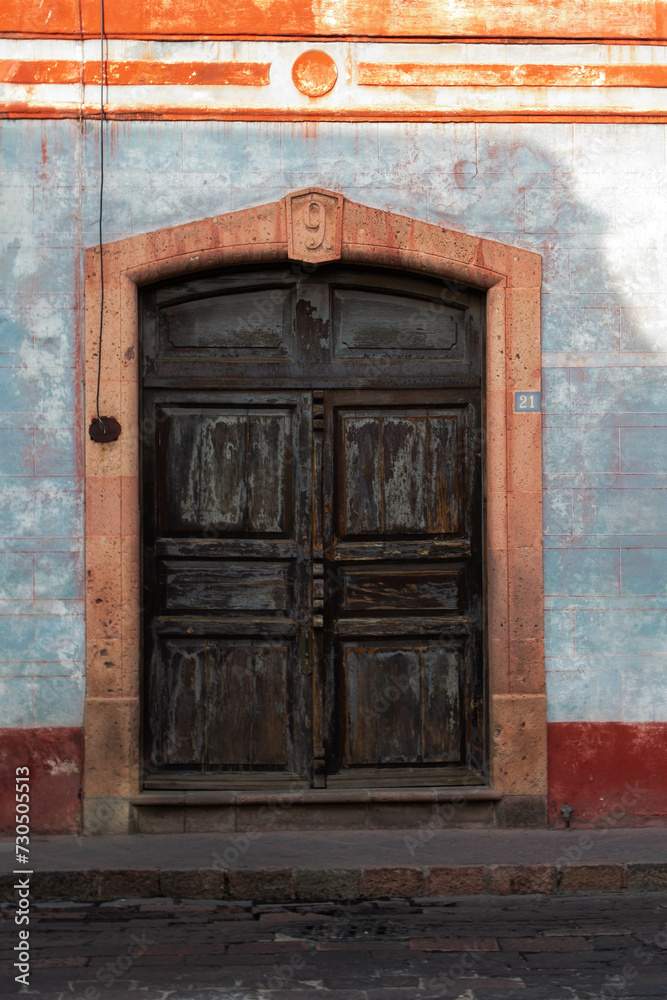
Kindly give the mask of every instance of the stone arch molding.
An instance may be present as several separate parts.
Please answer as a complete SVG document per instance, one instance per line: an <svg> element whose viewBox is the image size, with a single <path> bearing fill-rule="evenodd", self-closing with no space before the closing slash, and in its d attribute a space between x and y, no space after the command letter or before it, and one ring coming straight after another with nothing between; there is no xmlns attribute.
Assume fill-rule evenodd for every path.
<svg viewBox="0 0 667 1000"><path fill-rule="evenodd" d="M85 426L95 414L100 294L100 252L103 256L105 277L101 412L119 417L123 431L118 441L102 445L86 440L86 523L87 647L85 717L84 829L89 832L121 832L132 828L132 798L141 791L140 755L141 611L140 597L138 288L145 283L210 268L291 259L308 263L330 260L394 267L448 278L486 290L485 480L489 784L503 795L494 822L521 825L545 822L546 782L546 707L543 638L541 415L514 413L514 390L540 390L540 255L348 201L339 193L312 188L287 195L283 200L87 249L85 265Z"/></svg>

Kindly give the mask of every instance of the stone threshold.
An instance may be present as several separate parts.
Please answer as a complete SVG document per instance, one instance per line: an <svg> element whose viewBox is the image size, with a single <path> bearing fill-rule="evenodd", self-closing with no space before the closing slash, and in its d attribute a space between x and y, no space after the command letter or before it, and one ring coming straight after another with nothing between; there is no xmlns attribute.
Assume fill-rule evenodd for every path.
<svg viewBox="0 0 667 1000"><path fill-rule="evenodd" d="M504 795L501 791L485 786L450 786L446 787L397 788L370 789L366 788L332 789L301 789L293 791L183 790L147 790L129 798L132 806L217 806L310 805L315 806L336 804L413 803L437 804L442 803L488 802L501 801Z"/></svg>

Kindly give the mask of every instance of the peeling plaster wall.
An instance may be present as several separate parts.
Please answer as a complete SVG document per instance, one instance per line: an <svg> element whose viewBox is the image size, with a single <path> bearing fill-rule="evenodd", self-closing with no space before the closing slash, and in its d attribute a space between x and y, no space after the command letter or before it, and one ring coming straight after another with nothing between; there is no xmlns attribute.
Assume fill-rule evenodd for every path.
<svg viewBox="0 0 667 1000"><path fill-rule="evenodd" d="M0 134L0 227L3 249L0 268L0 697L2 725L6 727L80 726L84 687L84 633L82 531L83 509L80 391L81 221L80 217L81 163L80 131L74 122L4 122Z"/></svg>
<svg viewBox="0 0 667 1000"><path fill-rule="evenodd" d="M308 124L185 122L114 122L106 125L104 241L108 241L281 198L287 191L313 185L341 190L353 200L539 252L544 258L543 335L545 615L549 719L554 726L552 813L582 785L581 814L595 820L594 776L601 760L623 753L628 738L656 742L653 726L667 721L667 534L667 297L664 290L666 218L665 126L656 124ZM0 274L0 722L5 730L81 726L84 666L81 385L81 249L98 241L99 125L72 121L4 121L0 130L0 234L4 244ZM584 774L575 763L581 722L597 726L599 752L587 754ZM667 793L660 808L652 803L646 815L667 811ZM613 778L603 801L614 794Z"/></svg>

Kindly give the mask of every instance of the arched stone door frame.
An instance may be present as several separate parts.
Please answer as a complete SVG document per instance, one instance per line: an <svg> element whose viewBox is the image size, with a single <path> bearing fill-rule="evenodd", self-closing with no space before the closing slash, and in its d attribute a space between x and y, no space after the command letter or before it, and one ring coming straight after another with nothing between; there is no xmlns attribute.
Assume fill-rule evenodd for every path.
<svg viewBox="0 0 667 1000"><path fill-rule="evenodd" d="M123 430L118 441L102 445L86 440L86 609L87 643L85 719L84 829L90 832L121 832L131 828L131 798L141 791L140 733L141 631L139 469L140 437L138 288L152 282L205 269L293 259L308 262L327 260L399 268L468 284L486 291L485 466L486 540L486 617L489 726L489 785L502 794L495 818L508 826L545 823L547 731L543 632L541 415L514 411L514 391L539 391L541 374L540 331L541 258L538 254L350 202L338 194L311 189L272 203L103 245L104 295L101 412L119 417ZM85 252L85 395L86 427L96 412L100 294L100 247ZM311 249L294 209L312 190L325 211L331 238Z"/></svg>

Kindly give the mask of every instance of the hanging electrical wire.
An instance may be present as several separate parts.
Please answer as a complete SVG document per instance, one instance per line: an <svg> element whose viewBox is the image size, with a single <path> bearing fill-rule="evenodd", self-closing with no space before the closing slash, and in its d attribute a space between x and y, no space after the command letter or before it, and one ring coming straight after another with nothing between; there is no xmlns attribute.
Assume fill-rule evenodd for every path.
<svg viewBox="0 0 667 1000"><path fill-rule="evenodd" d="M96 404L96 415L103 433L105 429L104 424L100 417L99 404L101 373L102 343L104 300L104 256L102 251L103 241L104 156L104 1L100 0L100 128L99 139L100 161L99 210L100 281L100 304L98 350L98 362Z"/></svg>
<svg viewBox="0 0 667 1000"><path fill-rule="evenodd" d="M105 57L104 43L105 33L104 8L104 0L100 0L100 125L99 140L100 162L99 208L100 291L97 380L96 393L96 415L91 422L89 430L90 437L95 441L101 442L116 441L121 432L120 424L114 417L100 417L100 394L102 367L103 324L104 316L104 270L103 237L104 180L104 107Z"/></svg>

